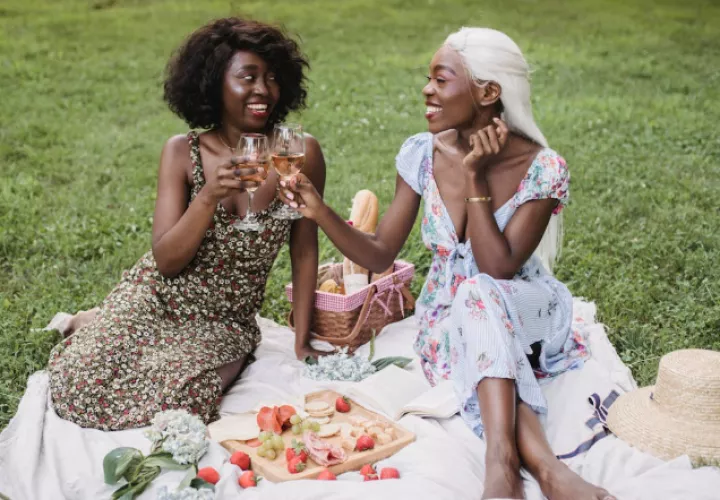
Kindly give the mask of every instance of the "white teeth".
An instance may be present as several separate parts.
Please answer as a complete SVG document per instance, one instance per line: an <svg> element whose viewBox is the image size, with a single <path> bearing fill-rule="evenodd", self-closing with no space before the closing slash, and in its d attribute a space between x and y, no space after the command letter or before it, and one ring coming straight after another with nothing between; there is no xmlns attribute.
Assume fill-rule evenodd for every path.
<svg viewBox="0 0 720 500"><path fill-rule="evenodd" d="M248 104L248 108L255 111L266 111L267 109L267 105L265 104Z"/></svg>
<svg viewBox="0 0 720 500"><path fill-rule="evenodd" d="M427 113L436 113L441 111L441 108L436 106L427 106Z"/></svg>

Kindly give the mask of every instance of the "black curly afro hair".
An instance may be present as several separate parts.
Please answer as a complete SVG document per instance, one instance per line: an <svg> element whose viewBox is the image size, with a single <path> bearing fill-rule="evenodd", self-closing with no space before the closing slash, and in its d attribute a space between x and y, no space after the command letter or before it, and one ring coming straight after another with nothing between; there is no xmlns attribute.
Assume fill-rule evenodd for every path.
<svg viewBox="0 0 720 500"><path fill-rule="evenodd" d="M282 29L261 22L234 17L216 20L195 31L177 51L168 63L164 85L164 99L172 111L184 120L192 128L215 129L221 126L223 107L222 94L224 76L230 59L238 51L250 51L260 56L274 72L280 89L280 97L268 121L269 126L282 121L291 112L305 107L307 93L304 72L310 66L297 43L286 35Z"/></svg>

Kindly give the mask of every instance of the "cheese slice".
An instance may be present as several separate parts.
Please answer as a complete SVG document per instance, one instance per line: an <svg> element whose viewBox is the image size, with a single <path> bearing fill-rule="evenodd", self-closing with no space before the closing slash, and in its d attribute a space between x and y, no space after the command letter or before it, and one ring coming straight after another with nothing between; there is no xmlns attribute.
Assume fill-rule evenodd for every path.
<svg viewBox="0 0 720 500"><path fill-rule="evenodd" d="M220 419L208 425L208 429L211 439L219 443L229 440L236 440L243 441L258 438L260 430L257 424L257 418L255 414L251 413L243 413L223 417Z"/></svg>

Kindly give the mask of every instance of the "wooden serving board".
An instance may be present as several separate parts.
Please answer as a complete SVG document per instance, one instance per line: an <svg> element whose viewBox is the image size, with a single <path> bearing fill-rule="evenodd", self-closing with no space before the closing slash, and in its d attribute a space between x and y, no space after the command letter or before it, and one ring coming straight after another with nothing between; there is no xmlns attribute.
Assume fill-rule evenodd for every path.
<svg viewBox="0 0 720 500"><path fill-rule="evenodd" d="M340 464L328 467L336 476L349 471L361 469L363 465L376 462L391 456L415 440L415 435L398 425L394 422L371 411L351 400L351 410L347 413L335 412L332 417L330 423L335 424L349 423L349 417L358 415L370 420L377 420L389 423L393 426L397 437L392 441L384 445L376 443L374 449L361 452L344 450L348 459ZM251 459L251 468L257 474L273 482L281 482L293 480L315 479L324 468L309 458L306 470L296 474L289 473L284 451L279 453L275 460L271 460L257 456L257 449L247 445L244 441L227 440L220 443L231 452L242 451L248 454ZM305 402L316 401L322 401L327 403L334 409L335 400L342 395L328 389L305 395ZM288 429L282 434L286 448L290 446L293 439L302 440L302 435L295 435ZM325 440L341 448L342 436L338 434Z"/></svg>

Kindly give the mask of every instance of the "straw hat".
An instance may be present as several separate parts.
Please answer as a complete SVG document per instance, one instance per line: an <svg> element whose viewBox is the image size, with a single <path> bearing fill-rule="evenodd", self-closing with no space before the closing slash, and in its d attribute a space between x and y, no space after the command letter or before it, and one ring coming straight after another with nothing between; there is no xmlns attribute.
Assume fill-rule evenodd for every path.
<svg viewBox="0 0 720 500"><path fill-rule="evenodd" d="M620 396L610 408L607 420L608 427L618 437L641 450L666 460L687 454L693 459L720 460L720 352L696 349L689 349L669 353L661 359L655 386L645 387Z"/></svg>

